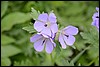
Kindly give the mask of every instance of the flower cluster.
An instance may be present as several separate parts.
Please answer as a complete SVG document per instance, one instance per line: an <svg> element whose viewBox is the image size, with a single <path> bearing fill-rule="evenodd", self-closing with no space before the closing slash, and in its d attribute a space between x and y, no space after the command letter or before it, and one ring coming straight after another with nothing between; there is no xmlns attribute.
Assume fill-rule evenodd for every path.
<svg viewBox="0 0 100 67"><path fill-rule="evenodd" d="M34 43L34 49L39 52L41 52L44 48L45 46L45 51L50 54L56 46L56 43L53 41L56 36L56 34L58 31L58 27L56 21L57 23L57 20L55 14L52 12L48 14L47 13L43 13L39 15L37 20L35 20L34 27L34 28L38 33L31 37L30 40L30 41ZM63 49L67 48L66 47L66 45L70 45L69 46L73 45L73 44L75 41L75 37L72 35L76 35L78 32L78 28L77 28L73 26L69 26L65 28L60 31L59 40L60 43Z"/></svg>
<svg viewBox="0 0 100 67"><path fill-rule="evenodd" d="M96 7L97 12L93 14L92 18L93 20L92 24L94 27L95 25L99 33L99 9L100 8Z"/></svg>
<svg viewBox="0 0 100 67"><path fill-rule="evenodd" d="M44 13L40 14L38 18L35 22L34 24L34 28L38 33L30 38L30 41L33 42L34 42L34 47L36 51L41 52L44 48L45 45L45 49L47 53L51 53L53 50L55 46L56 48L56 45L53 41L58 30L58 27L56 21L57 23L56 17L54 13L50 13L49 16L47 13Z"/></svg>

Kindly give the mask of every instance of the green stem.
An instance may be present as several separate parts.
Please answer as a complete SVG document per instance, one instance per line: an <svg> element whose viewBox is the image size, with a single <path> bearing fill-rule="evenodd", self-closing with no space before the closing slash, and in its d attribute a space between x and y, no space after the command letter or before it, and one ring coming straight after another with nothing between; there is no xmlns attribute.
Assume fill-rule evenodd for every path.
<svg viewBox="0 0 100 67"><path fill-rule="evenodd" d="M70 63L74 63L81 57L79 56L83 56L82 55L86 50L90 48L90 46L87 47L77 55L77 56L72 59Z"/></svg>
<svg viewBox="0 0 100 67"><path fill-rule="evenodd" d="M51 60L53 66L54 64L54 59L52 55L52 53L50 54L51 56Z"/></svg>
<svg viewBox="0 0 100 67"><path fill-rule="evenodd" d="M47 54L47 59L50 64L50 65L54 65L54 62L52 56L52 52L51 54Z"/></svg>
<svg viewBox="0 0 100 67"><path fill-rule="evenodd" d="M86 65L89 66L95 62L98 58L98 55L96 58L92 60L89 64Z"/></svg>

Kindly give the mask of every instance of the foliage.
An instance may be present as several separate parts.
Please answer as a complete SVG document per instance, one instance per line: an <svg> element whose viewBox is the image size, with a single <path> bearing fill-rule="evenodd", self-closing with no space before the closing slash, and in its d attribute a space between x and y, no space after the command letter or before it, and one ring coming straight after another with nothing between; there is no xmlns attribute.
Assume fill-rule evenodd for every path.
<svg viewBox="0 0 100 67"><path fill-rule="evenodd" d="M98 1L1 1L1 66L89 66L93 65L94 66L98 66L99 64L99 34L95 27L91 26L92 20L92 16L95 11L96 11L95 8L99 5ZM79 28L79 32L78 35L75 36L76 40L73 47L68 46L65 50L60 47L60 43L56 40L58 39L56 37L55 41L57 45L56 47L51 54L48 54L44 51L40 52L36 52L33 47L33 45L30 41L30 37L36 33L33 26L34 22L32 18L37 19L38 15L43 12L50 12L52 9L57 17L57 24L58 24L60 29L65 27L66 26L71 25L75 26ZM31 12L31 8L33 8L32 10Z"/></svg>

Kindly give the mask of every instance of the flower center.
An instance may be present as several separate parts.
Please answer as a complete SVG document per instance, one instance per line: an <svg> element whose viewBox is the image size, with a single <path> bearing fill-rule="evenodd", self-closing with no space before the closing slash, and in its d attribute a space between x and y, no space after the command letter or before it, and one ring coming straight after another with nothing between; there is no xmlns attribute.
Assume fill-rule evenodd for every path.
<svg viewBox="0 0 100 67"><path fill-rule="evenodd" d="M47 27L47 24L43 25L46 27Z"/></svg>
<svg viewBox="0 0 100 67"><path fill-rule="evenodd" d="M66 36L68 38L70 36L68 35L63 31L62 30L62 34Z"/></svg>
<svg viewBox="0 0 100 67"><path fill-rule="evenodd" d="M62 30L62 34L65 34L64 30L63 32Z"/></svg>
<svg viewBox="0 0 100 67"><path fill-rule="evenodd" d="M43 26L48 27L52 26L51 25L50 22L48 22Z"/></svg>

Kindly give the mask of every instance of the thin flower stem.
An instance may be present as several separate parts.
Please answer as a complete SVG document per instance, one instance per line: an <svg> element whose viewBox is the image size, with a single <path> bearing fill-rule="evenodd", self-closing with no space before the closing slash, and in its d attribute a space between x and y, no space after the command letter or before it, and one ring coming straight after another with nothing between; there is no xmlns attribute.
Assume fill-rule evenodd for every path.
<svg viewBox="0 0 100 67"><path fill-rule="evenodd" d="M51 57L51 61L53 65L54 63L54 59L53 61L52 53L50 55Z"/></svg>
<svg viewBox="0 0 100 67"><path fill-rule="evenodd" d="M59 29L58 32L56 34L55 40L58 40L59 35L61 31Z"/></svg>
<svg viewBox="0 0 100 67"><path fill-rule="evenodd" d="M54 65L54 62L52 57L52 53L50 54L45 54L47 55L47 59L50 65Z"/></svg>

